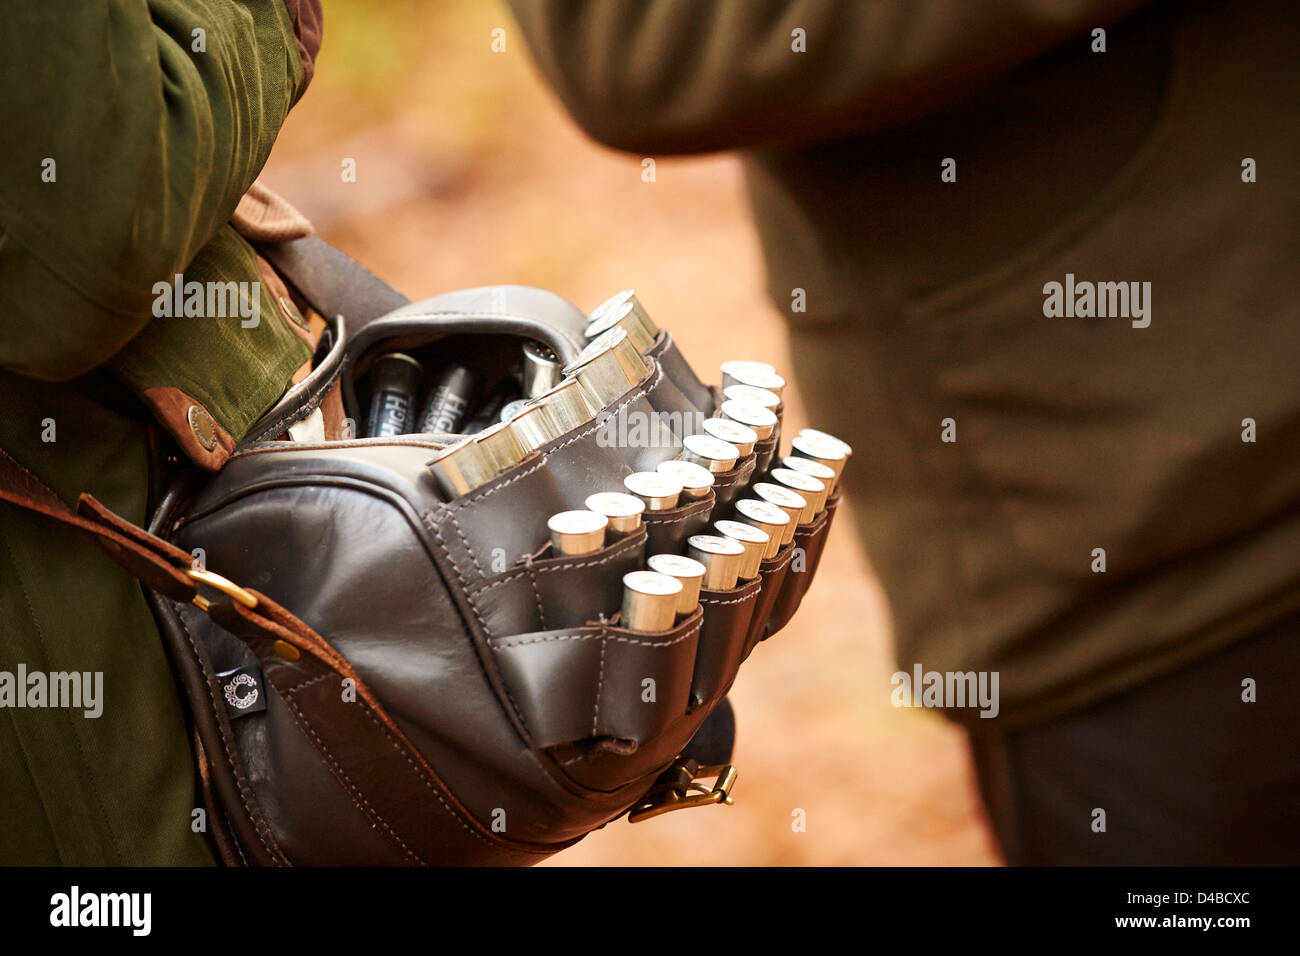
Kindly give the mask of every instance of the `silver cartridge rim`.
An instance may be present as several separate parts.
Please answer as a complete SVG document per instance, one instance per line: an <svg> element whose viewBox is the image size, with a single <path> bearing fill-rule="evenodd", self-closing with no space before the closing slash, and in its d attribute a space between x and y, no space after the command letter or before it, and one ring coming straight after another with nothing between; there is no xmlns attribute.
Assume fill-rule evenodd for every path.
<svg viewBox="0 0 1300 956"><path fill-rule="evenodd" d="M622 482L628 493L642 501L647 511L657 511L668 510L677 507L682 490L682 484L671 476L656 471L652 472L637 472L627 475Z"/></svg>
<svg viewBox="0 0 1300 956"><path fill-rule="evenodd" d="M617 492L598 492L587 497L584 502L585 507L590 511L606 516L609 532L624 535L637 531L642 526L642 515L646 508L645 502L633 495Z"/></svg>
<svg viewBox="0 0 1300 956"><path fill-rule="evenodd" d="M379 356L371 363L370 368L371 372L381 364L390 361L397 361L412 366L418 374L423 374L423 365L415 358L401 351L390 351Z"/></svg>
<svg viewBox="0 0 1300 956"><path fill-rule="evenodd" d="M508 422L523 410L531 404L529 400L520 398L512 401L501 407L498 420L502 422Z"/></svg>
<svg viewBox="0 0 1300 956"><path fill-rule="evenodd" d="M852 457L853 453L852 447L846 442L832 434L815 428L806 427L799 430L798 434L811 436L819 440L823 440L840 449L846 458Z"/></svg>
<svg viewBox="0 0 1300 956"><path fill-rule="evenodd" d="M793 490L771 482L757 482L751 485L751 490L759 499L767 502L786 512L790 520L783 536L782 544L788 543L793 539L796 527L808 506L807 499Z"/></svg>
<svg viewBox="0 0 1300 956"><path fill-rule="evenodd" d="M588 327L613 310L625 304L630 304L633 310L644 325L657 331L657 326L650 317L648 312L637 296L634 288L625 288L607 299L594 308L588 315L587 319Z"/></svg>
<svg viewBox="0 0 1300 956"><path fill-rule="evenodd" d="M793 528L793 523L789 514L776 506L759 499L748 498L735 501L733 505L737 520L753 525L769 535L770 540L765 558L771 558L777 555L784 543L787 528Z"/></svg>
<svg viewBox="0 0 1300 956"><path fill-rule="evenodd" d="M765 390L775 394L780 399L787 384L786 379L773 369L770 371L753 367L734 369L723 373L723 388L738 386L746 386Z"/></svg>
<svg viewBox="0 0 1300 956"><path fill-rule="evenodd" d="M551 422L559 435L578 429L594 420L597 409L593 408L587 396L576 379L565 379L535 400L536 404L544 406Z"/></svg>
<svg viewBox="0 0 1300 956"><path fill-rule="evenodd" d="M635 289L629 287L621 290L612 295L592 309L588 314L587 319L589 325L611 309L626 302L635 297Z"/></svg>
<svg viewBox="0 0 1300 956"><path fill-rule="evenodd" d="M757 440L765 440L772 435L779 422L779 418L771 409L754 403L729 398L721 404L720 413L724 419L736 422L751 430L755 435Z"/></svg>
<svg viewBox="0 0 1300 956"><path fill-rule="evenodd" d="M791 452L793 456L807 458L826 466L836 473L830 484L830 492L833 493L847 461L847 457L837 443L817 435L798 434L791 441Z"/></svg>
<svg viewBox="0 0 1300 956"><path fill-rule="evenodd" d="M510 427L510 422L499 422L473 435L474 442L478 446L494 476L519 463L528 454Z"/></svg>
<svg viewBox="0 0 1300 956"><path fill-rule="evenodd" d="M530 340L523 343L521 350L523 359L521 377L522 392L525 399L533 399L543 394L555 386L561 379L561 362L552 349L543 343Z"/></svg>
<svg viewBox="0 0 1300 956"><path fill-rule="evenodd" d="M769 390L746 385L738 384L724 387L723 392L724 399L744 402L748 404L755 404L771 410L783 405L781 397Z"/></svg>
<svg viewBox="0 0 1300 956"><path fill-rule="evenodd" d="M769 476L773 482L792 490L807 500L807 506L800 518L800 523L805 524L815 519L824 509L829 490L826 483L811 476L792 469L779 467L771 470Z"/></svg>
<svg viewBox="0 0 1300 956"><path fill-rule="evenodd" d="M440 490L449 500L464 495L490 480L495 475L472 436L446 448L426 464Z"/></svg>
<svg viewBox="0 0 1300 956"><path fill-rule="evenodd" d="M713 473L698 464L678 459L673 459L659 463L655 470L678 480L683 488L683 496L690 499L699 499L707 496L714 483Z"/></svg>
<svg viewBox="0 0 1300 956"><path fill-rule="evenodd" d="M706 568L701 587L713 590L730 590L736 586L745 552L744 546L737 540L719 535L697 534L689 537L687 541L688 556L702 564Z"/></svg>
<svg viewBox="0 0 1300 956"><path fill-rule="evenodd" d="M759 438L756 431L743 423L733 419L725 418L708 418L701 423L701 427L704 432L714 437L730 443L736 447L740 457L744 457L750 454Z"/></svg>
<svg viewBox="0 0 1300 956"><path fill-rule="evenodd" d="M592 404L603 409L631 390L645 376L645 361L622 328L614 328L595 338L574 363L564 369L565 374L577 379Z"/></svg>
<svg viewBox="0 0 1300 956"><path fill-rule="evenodd" d="M740 456L738 448L730 443L706 434L697 433L682 438L683 449L680 456L682 460L697 464L716 474L728 471L735 467Z"/></svg>
<svg viewBox="0 0 1300 956"><path fill-rule="evenodd" d="M700 588L707 569L701 562L687 556L671 553L663 553L650 556L647 560L647 567L651 570L674 577L682 583L682 591L678 597L677 615L690 615L698 605Z"/></svg>
<svg viewBox="0 0 1300 956"><path fill-rule="evenodd" d="M538 404L527 404L506 422L522 447L525 454L548 443L560 434L555 428L549 417L546 407Z"/></svg>
<svg viewBox="0 0 1300 956"><path fill-rule="evenodd" d="M548 519L547 524L554 550L560 555L573 556L590 554L603 548L608 521L604 515L587 510L570 510L554 514Z"/></svg>
<svg viewBox="0 0 1300 956"><path fill-rule="evenodd" d="M719 535L735 539L740 542L745 551L739 572L739 577L744 580L751 580L759 575L761 562L765 559L770 543L770 535L763 530L749 523L728 519L724 519L714 522L714 528Z"/></svg>
<svg viewBox="0 0 1300 956"><path fill-rule="evenodd" d="M815 460L794 455L788 455L781 459L781 466L809 476L821 481L827 485L828 491L835 478L834 470Z"/></svg>
<svg viewBox="0 0 1300 956"><path fill-rule="evenodd" d="M618 326L607 330L589 340L573 361L563 367L562 371L564 375L569 376L585 365L621 345L620 357L625 359L626 367L632 372L643 365L642 355L632 346L626 331Z"/></svg>
<svg viewBox="0 0 1300 956"><path fill-rule="evenodd" d="M654 346L659 330L657 326L647 324L636 310L633 303L629 301L615 306L589 323L585 331L585 338L593 339L614 328L621 328L626 332L634 346L644 355Z"/></svg>
<svg viewBox="0 0 1300 956"><path fill-rule="evenodd" d="M729 360L721 363L719 370L725 381L726 375L739 370L756 370L772 374L778 374L775 366L765 362L754 360Z"/></svg>
<svg viewBox="0 0 1300 956"><path fill-rule="evenodd" d="M623 577L622 627L633 631L658 632L670 629L675 621L683 583L675 577L650 570L639 570L626 573Z"/></svg>

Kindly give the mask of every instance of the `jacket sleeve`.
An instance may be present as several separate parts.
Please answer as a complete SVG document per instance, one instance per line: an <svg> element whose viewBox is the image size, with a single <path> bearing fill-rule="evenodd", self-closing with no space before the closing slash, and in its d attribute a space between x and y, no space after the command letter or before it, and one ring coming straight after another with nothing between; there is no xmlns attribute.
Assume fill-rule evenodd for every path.
<svg viewBox="0 0 1300 956"><path fill-rule="evenodd" d="M932 112L1069 37L1104 25L1144 4L1147 0L510 0L541 71L580 125L596 140L634 152L682 153L795 144L885 128ZM796 52L798 30L802 30L803 52Z"/></svg>
<svg viewBox="0 0 1300 956"><path fill-rule="evenodd" d="M172 280L225 221L262 167L287 112L302 91L319 38L319 0L111 0L44 0L9 5L0 39L0 299L0 364L29 376L57 380L73 377L103 362L148 323L155 282Z"/></svg>

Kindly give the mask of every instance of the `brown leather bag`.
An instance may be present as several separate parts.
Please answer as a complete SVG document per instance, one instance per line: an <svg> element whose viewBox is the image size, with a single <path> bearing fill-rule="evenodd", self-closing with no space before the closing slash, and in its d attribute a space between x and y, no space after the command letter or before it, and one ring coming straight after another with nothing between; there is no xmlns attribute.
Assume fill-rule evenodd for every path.
<svg viewBox="0 0 1300 956"><path fill-rule="evenodd" d="M331 319L310 374L264 417L216 475L190 472L164 495L145 532L83 496L76 515L8 456L0 452L0 496L96 534L125 568L144 582L190 706L197 758L216 847L228 864L527 864L542 859L630 809L635 819L673 808L730 799L731 767L700 767L686 750L704 721L720 706L745 656L788 621L812 578L838 498L762 568L759 577L726 592L703 591L700 609L664 633L627 631L617 620L623 573L643 567L646 554L679 550L773 456L776 439L766 440L716 483L714 495L647 517L644 529L581 559L556 556L547 547L546 518L675 454L674 447L605 447L598 430L611 414L713 412L718 396L695 377L665 330L649 354L644 379L587 425L542 447L492 481L450 502L436 495L425 464L452 436L419 435L312 443L285 440L284 431L340 388L349 414L359 420L355 382L375 355L389 348L517 352L520 337L544 341L566 362L581 350L583 314L558 296L521 286L468 290L366 316L365 311L395 304L385 293L357 305L359 279L335 257L321 267L317 250L272 250L272 260L304 256L320 269L284 268L299 292L326 315L342 294L352 314ZM718 777L712 789L696 783L696 774ZM804 570L789 570L797 553Z"/></svg>

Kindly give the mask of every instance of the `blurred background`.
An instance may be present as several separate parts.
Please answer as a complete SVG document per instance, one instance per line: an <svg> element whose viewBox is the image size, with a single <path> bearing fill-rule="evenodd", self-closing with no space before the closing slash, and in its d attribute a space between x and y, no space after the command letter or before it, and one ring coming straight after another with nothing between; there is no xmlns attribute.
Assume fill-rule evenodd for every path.
<svg viewBox="0 0 1300 956"><path fill-rule="evenodd" d="M751 357L789 368L782 318L764 296L761 259L737 162L732 156L656 160L656 182L642 182L641 157L615 153L586 139L562 111L537 74L505 3L472 0L325 1L325 39L312 87L290 116L262 178L313 220L319 233L415 300L461 287L513 283L549 288L586 310L631 285L659 323L667 326L701 377L714 382L720 361ZM621 818L545 864L972 865L999 863L977 799L964 733L929 712L891 708L888 608L845 514L840 516L813 586L790 626L751 655L730 694L738 715L736 806L683 811L633 826ZM807 423L795 384L786 392L787 422L795 429ZM872 449L858 448L851 467L871 468ZM356 182L342 181L343 163L355 160ZM493 52L493 30L504 30L504 52ZM807 830L791 828L802 809Z"/></svg>

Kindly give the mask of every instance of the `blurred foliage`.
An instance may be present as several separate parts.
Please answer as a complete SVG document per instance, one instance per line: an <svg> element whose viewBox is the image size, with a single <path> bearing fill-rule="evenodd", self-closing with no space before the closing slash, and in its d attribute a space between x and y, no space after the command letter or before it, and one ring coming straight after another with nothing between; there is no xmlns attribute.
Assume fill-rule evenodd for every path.
<svg viewBox="0 0 1300 956"><path fill-rule="evenodd" d="M538 84L521 82L531 66L526 56L494 56L491 69L484 69L484 54L490 50L493 29L505 28L509 53L524 53L524 44L506 4L487 0L386 0L381 4L352 0L325 0L325 37L313 85L300 107L325 133L339 139L356 132L358 126L376 126L399 122L442 152L451 154L478 153L495 148L508 134L507 125L494 121L517 107L520 96L539 102L548 94ZM323 115L313 104L329 102L329 114Z"/></svg>

